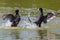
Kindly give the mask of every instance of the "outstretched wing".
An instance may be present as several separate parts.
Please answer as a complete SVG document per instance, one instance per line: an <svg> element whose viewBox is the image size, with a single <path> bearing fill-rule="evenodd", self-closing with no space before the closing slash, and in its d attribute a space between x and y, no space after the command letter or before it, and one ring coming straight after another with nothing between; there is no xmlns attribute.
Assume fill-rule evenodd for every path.
<svg viewBox="0 0 60 40"><path fill-rule="evenodd" d="M56 17L56 13L52 12L51 12L47 14L44 18L43 22L45 23L49 22Z"/></svg>

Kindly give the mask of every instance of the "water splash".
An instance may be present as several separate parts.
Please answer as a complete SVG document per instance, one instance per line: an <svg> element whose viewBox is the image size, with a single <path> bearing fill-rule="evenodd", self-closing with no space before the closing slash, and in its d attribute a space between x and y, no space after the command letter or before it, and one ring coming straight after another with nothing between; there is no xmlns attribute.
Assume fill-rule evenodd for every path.
<svg viewBox="0 0 60 40"><path fill-rule="evenodd" d="M18 26L30 28L36 28L38 26L32 22L29 21L27 16L23 18L22 18L18 25Z"/></svg>
<svg viewBox="0 0 60 40"><path fill-rule="evenodd" d="M11 20L4 20L3 23L1 23L0 27L11 27L12 23L12 22L9 21Z"/></svg>

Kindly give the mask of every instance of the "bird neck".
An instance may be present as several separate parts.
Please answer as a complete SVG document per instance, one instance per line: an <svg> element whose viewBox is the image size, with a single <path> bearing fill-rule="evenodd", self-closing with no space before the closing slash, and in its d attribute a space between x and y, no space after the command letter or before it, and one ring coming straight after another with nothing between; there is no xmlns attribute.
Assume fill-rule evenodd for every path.
<svg viewBox="0 0 60 40"><path fill-rule="evenodd" d="M19 12L16 12L16 15L19 15Z"/></svg>
<svg viewBox="0 0 60 40"><path fill-rule="evenodd" d="M43 9L39 11L41 12L40 16L43 15Z"/></svg>

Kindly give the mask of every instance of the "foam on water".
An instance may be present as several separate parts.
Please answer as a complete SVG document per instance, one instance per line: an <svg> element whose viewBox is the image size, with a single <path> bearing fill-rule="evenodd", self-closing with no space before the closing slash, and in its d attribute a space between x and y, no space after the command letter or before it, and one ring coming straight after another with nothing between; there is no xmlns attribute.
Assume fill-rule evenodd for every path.
<svg viewBox="0 0 60 40"><path fill-rule="evenodd" d="M8 21L4 24L7 26L11 26L12 22L9 21L11 20L6 20Z"/></svg>
<svg viewBox="0 0 60 40"><path fill-rule="evenodd" d="M36 28L38 26L32 22L31 23L28 19L28 17L23 17L25 18L22 18L18 25L18 26L22 26L20 27L24 26L28 28Z"/></svg>
<svg viewBox="0 0 60 40"><path fill-rule="evenodd" d="M11 27L12 23L12 22L9 21L11 20L4 20L4 21L1 25L0 27Z"/></svg>

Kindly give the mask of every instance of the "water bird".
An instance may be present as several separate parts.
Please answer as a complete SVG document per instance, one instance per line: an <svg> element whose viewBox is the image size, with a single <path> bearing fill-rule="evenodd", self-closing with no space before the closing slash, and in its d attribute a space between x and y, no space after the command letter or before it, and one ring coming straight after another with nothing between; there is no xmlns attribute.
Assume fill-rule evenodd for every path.
<svg viewBox="0 0 60 40"><path fill-rule="evenodd" d="M39 19L34 22L38 27L41 27L42 22L46 24L46 23L50 21L56 17L56 14L53 12L46 13L48 14L46 15L43 14L43 9L41 8L39 8L40 14L38 18ZM31 23L31 19L29 17L29 19Z"/></svg>
<svg viewBox="0 0 60 40"><path fill-rule="evenodd" d="M18 9L14 12L16 13L15 16L13 14L9 14L3 15L3 19L7 21L6 24L6 26L9 26L10 24L11 27L16 27L20 20L21 19L19 14L19 10ZM9 24L9 25L8 25L8 24Z"/></svg>
<svg viewBox="0 0 60 40"><path fill-rule="evenodd" d="M14 17L14 20L12 26L15 26L15 28L21 19L19 14L19 10L18 9L14 12L16 13Z"/></svg>

